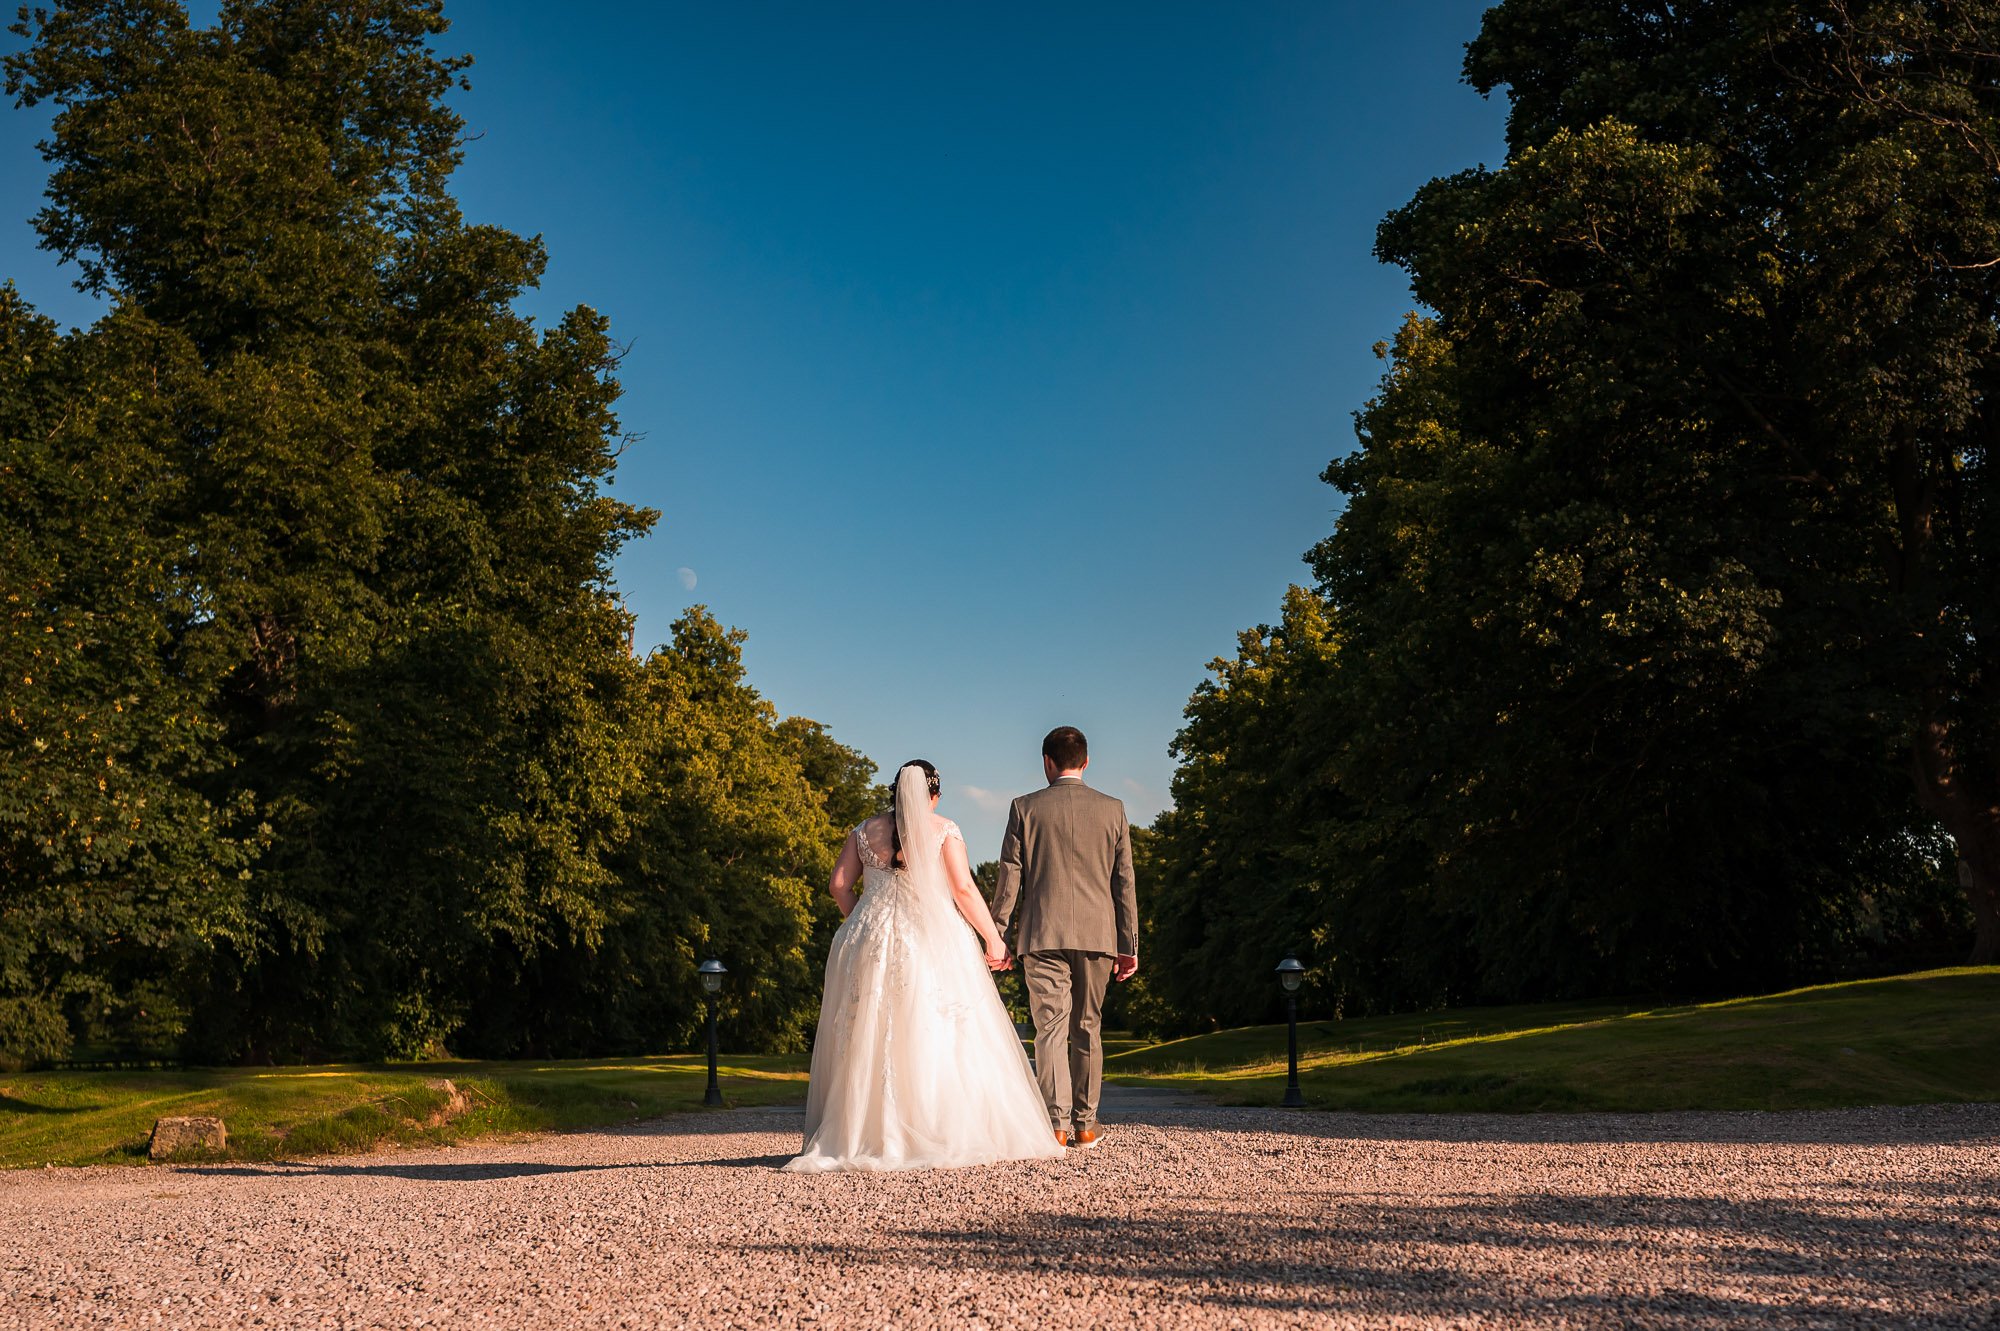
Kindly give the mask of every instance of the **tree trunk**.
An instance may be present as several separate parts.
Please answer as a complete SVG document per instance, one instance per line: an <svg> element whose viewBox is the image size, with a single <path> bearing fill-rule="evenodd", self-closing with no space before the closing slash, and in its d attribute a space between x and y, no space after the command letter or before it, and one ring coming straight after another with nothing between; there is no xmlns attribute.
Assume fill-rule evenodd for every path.
<svg viewBox="0 0 2000 1331"><path fill-rule="evenodd" d="M1974 915L1975 932L1970 964L2000 963L2000 781L1973 782L1956 757L1951 724L1938 706L1927 707L1910 754L1910 770L1920 802L1938 819L1955 843L1959 863L1958 876Z"/></svg>
<svg viewBox="0 0 2000 1331"><path fill-rule="evenodd" d="M1969 960L1970 964L1981 965L2000 963L2000 862L2000 858L1989 854L1984 862L1964 857L1961 850L1960 880L1972 905L1975 917L1975 939Z"/></svg>

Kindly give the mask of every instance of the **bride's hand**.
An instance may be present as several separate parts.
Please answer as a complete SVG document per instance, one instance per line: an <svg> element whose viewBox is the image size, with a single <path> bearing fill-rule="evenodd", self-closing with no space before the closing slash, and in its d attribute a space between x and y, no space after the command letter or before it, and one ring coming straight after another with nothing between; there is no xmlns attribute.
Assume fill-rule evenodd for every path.
<svg viewBox="0 0 2000 1331"><path fill-rule="evenodd" d="M996 971L1003 971L1011 968L1012 960L1007 951L1004 941L996 937L986 942L984 948L986 961L990 968Z"/></svg>

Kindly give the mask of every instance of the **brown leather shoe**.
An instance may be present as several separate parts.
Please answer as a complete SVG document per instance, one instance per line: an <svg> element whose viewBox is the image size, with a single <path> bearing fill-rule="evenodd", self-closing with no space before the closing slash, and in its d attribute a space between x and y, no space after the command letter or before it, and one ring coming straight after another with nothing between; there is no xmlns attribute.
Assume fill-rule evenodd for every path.
<svg viewBox="0 0 2000 1331"><path fill-rule="evenodd" d="M1059 1129L1054 1131L1054 1135L1057 1145L1067 1147L1069 1144L1069 1134Z"/></svg>
<svg viewBox="0 0 2000 1331"><path fill-rule="evenodd" d="M1075 1135L1075 1146L1084 1149L1091 1149L1097 1146L1101 1135L1096 1125L1080 1128Z"/></svg>

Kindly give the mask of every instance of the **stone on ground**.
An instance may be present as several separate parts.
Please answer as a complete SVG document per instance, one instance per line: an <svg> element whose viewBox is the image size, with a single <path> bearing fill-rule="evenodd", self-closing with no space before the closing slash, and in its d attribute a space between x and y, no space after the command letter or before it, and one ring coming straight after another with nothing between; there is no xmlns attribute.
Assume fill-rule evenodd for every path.
<svg viewBox="0 0 2000 1331"><path fill-rule="evenodd" d="M148 1147L150 1159L163 1160L189 1148L220 1150L227 1146L227 1130L222 1118L211 1116L174 1116L155 1121Z"/></svg>
<svg viewBox="0 0 2000 1331"><path fill-rule="evenodd" d="M449 1078L434 1078L426 1081L426 1088L444 1095L444 1103L428 1118L429 1125L434 1126L466 1113L470 1107L469 1095Z"/></svg>

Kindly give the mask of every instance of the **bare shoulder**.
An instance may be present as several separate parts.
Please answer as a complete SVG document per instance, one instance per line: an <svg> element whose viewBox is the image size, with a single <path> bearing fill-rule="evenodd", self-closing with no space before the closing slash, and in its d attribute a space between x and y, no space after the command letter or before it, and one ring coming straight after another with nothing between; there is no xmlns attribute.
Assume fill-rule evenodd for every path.
<svg viewBox="0 0 2000 1331"><path fill-rule="evenodd" d="M866 845L878 855L884 854L891 843L893 835L893 817L887 814L877 814L864 820L854 828L853 835L856 841Z"/></svg>

